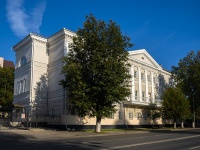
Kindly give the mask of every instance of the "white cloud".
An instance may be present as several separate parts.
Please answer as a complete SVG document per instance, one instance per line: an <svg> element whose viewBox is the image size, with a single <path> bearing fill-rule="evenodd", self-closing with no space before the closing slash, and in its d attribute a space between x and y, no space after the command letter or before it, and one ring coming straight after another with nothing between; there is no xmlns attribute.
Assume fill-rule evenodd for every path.
<svg viewBox="0 0 200 150"><path fill-rule="evenodd" d="M6 8L7 14L7 19L12 29L16 36L20 37L20 38L25 36L31 32L34 32L39 33L39 27L41 26L42 22L43 15L46 8L46 3L44 2L39 3L34 7L32 11L27 11L30 13L26 13L26 11L24 7L23 6L24 0L7 0L7 4Z"/></svg>

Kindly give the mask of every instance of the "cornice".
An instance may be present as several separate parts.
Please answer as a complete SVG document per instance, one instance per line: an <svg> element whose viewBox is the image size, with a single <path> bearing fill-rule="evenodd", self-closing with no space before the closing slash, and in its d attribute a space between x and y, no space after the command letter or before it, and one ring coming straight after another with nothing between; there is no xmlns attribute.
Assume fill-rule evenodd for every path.
<svg viewBox="0 0 200 150"><path fill-rule="evenodd" d="M76 33L71 31L64 28L62 29L53 35L49 38L48 39L48 44L51 45L51 44L59 39L64 36L64 37L68 36L67 37L72 38L77 35L76 34Z"/></svg>
<svg viewBox="0 0 200 150"><path fill-rule="evenodd" d="M15 52L19 50L17 49L21 49L19 48L24 47L27 43L32 42L35 40L36 41L44 43L47 43L47 39L46 38L36 34L32 33L31 33L22 40L14 46L12 47L14 48L12 48Z"/></svg>
<svg viewBox="0 0 200 150"><path fill-rule="evenodd" d="M15 51L15 52L19 50L17 49L19 49L25 45L29 42L33 42L34 40L39 42L46 43L48 42L50 44L59 39L64 35L66 37L72 38L77 35L76 34L76 33L65 28L62 29L48 38L42 36L38 34L32 33L29 34L23 39L18 43L11 48Z"/></svg>
<svg viewBox="0 0 200 150"><path fill-rule="evenodd" d="M128 51L129 53L129 57L128 55L129 60L133 61L134 62L138 63L142 65L147 66L160 72L167 73L165 74L171 75L171 73L163 69L151 56L145 49L139 49L141 50ZM145 54L151 61L155 66L151 65L137 59L133 58L131 58L131 55L135 55L137 54Z"/></svg>
<svg viewBox="0 0 200 150"><path fill-rule="evenodd" d="M139 49L141 50L127 51L129 52L129 56L139 54L145 54L156 67L161 70L163 68L161 67L160 66L151 56L145 49Z"/></svg>
<svg viewBox="0 0 200 150"><path fill-rule="evenodd" d="M145 63L144 62L133 58L130 58L128 59L132 61L140 64L151 68L156 70L161 71L163 69L161 68L156 68L156 67L149 64Z"/></svg>

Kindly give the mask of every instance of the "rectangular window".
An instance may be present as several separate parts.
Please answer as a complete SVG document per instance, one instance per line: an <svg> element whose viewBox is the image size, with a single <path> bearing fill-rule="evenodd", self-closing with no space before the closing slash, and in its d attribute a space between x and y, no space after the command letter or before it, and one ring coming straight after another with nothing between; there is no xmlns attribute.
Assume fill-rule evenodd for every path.
<svg viewBox="0 0 200 150"><path fill-rule="evenodd" d="M155 78L154 76L153 81L155 84Z"/></svg>
<svg viewBox="0 0 200 150"><path fill-rule="evenodd" d="M137 78L137 71L134 71L134 77Z"/></svg>
<svg viewBox="0 0 200 150"><path fill-rule="evenodd" d="M137 116L138 120L140 117L140 113L138 111Z"/></svg>
<svg viewBox="0 0 200 150"><path fill-rule="evenodd" d="M151 93L148 93L148 98L150 103L152 101L151 98Z"/></svg>
<svg viewBox="0 0 200 150"><path fill-rule="evenodd" d="M139 92L135 91L135 100L137 100L138 93Z"/></svg>
<svg viewBox="0 0 200 150"><path fill-rule="evenodd" d="M17 82L16 90L16 94L19 94L19 82Z"/></svg>
<svg viewBox="0 0 200 150"><path fill-rule="evenodd" d="M129 120L133 120L133 112L129 112Z"/></svg>
<svg viewBox="0 0 200 150"><path fill-rule="evenodd" d="M142 73L141 76L141 80L144 81L144 73Z"/></svg>
<svg viewBox="0 0 200 150"><path fill-rule="evenodd" d="M51 108L51 113L52 117L55 116L55 109L53 108Z"/></svg>
<svg viewBox="0 0 200 150"><path fill-rule="evenodd" d="M147 113L143 113L143 117L146 121L147 119Z"/></svg>
<svg viewBox="0 0 200 150"><path fill-rule="evenodd" d="M19 84L19 94L23 93L22 92L22 81L20 81Z"/></svg>
<svg viewBox="0 0 200 150"><path fill-rule="evenodd" d="M23 94L25 91L26 83L26 79L24 79L23 85L24 83L23 88Z"/></svg>
<svg viewBox="0 0 200 150"><path fill-rule="evenodd" d="M24 91L24 80L21 80L21 93L25 92Z"/></svg>
<svg viewBox="0 0 200 150"><path fill-rule="evenodd" d="M123 114L120 110L119 112L119 119L122 120L123 118Z"/></svg>
<svg viewBox="0 0 200 150"><path fill-rule="evenodd" d="M151 81L150 76L149 74L147 77L148 82L150 82Z"/></svg>
<svg viewBox="0 0 200 150"><path fill-rule="evenodd" d="M142 95L142 99L144 102L145 98L145 94L143 90Z"/></svg>
<svg viewBox="0 0 200 150"><path fill-rule="evenodd" d="M111 113L108 118L110 119L114 119L114 113Z"/></svg>

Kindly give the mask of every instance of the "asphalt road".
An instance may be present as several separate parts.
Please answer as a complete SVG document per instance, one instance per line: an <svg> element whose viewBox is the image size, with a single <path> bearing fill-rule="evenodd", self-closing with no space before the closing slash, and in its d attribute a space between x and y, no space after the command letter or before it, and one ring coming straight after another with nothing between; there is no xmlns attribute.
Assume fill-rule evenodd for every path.
<svg viewBox="0 0 200 150"><path fill-rule="evenodd" d="M142 150L146 149L151 150L200 150L200 129L187 129L183 130L157 130L146 132L130 132L122 134L116 134L112 135L108 134L93 134L74 132L73 133L58 131L30 131L0 130L0 150L61 150L110 150L114 149L125 150Z"/></svg>

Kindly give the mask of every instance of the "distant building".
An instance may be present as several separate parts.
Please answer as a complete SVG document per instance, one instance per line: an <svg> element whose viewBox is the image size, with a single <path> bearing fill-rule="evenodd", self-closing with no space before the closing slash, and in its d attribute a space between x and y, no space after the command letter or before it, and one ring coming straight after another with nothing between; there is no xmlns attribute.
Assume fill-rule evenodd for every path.
<svg viewBox="0 0 200 150"><path fill-rule="evenodd" d="M14 87L14 104L19 105L24 107L29 115L29 121L34 124L35 123L44 122L48 124L55 124L73 126L77 125L92 126L96 124L95 118L84 117L84 118L79 117L75 112L71 112L67 110L66 101L66 93L59 81L65 77L61 74L62 68L64 65L62 61L63 57L67 56L69 48L68 45L72 43L72 39L75 33L65 29L63 29L48 38L35 34L31 33L12 48L16 54L15 76ZM161 107L161 96L170 79L171 74L163 69L149 54L145 49L129 51L129 58L128 62L131 64L130 73L132 75L131 82L131 94L127 101L120 104L116 107L119 111L107 118L102 119L102 125L109 126L107 125L114 126L118 125L121 126L125 125L132 126L150 125L145 109L151 103L156 103ZM157 123L162 125L162 120L158 118Z"/></svg>
<svg viewBox="0 0 200 150"><path fill-rule="evenodd" d="M0 67L4 68L7 67L14 68L14 63L13 62L8 60L4 60L4 58L0 57Z"/></svg>

